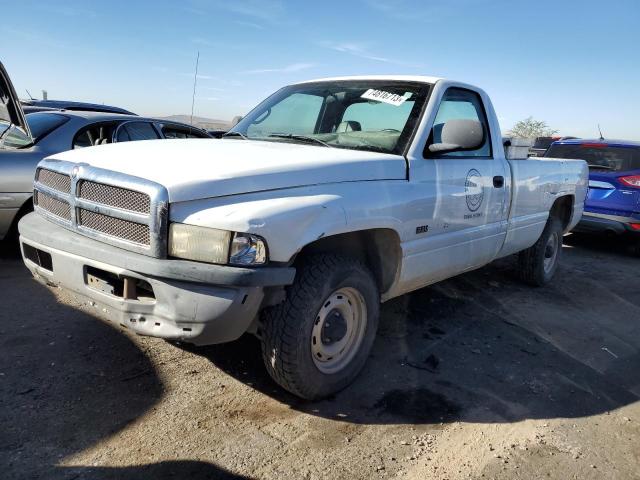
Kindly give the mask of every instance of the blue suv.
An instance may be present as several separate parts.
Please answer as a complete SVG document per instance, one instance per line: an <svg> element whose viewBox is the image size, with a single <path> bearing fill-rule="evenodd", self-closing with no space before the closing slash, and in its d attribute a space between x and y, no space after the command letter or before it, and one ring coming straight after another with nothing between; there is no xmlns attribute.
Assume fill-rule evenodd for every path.
<svg viewBox="0 0 640 480"><path fill-rule="evenodd" d="M545 153L545 157L587 160L590 171L588 192L583 216L575 231L592 232L601 232L611 234L635 234L640 240L640 142L616 140L594 140L573 139L554 142Z"/></svg>

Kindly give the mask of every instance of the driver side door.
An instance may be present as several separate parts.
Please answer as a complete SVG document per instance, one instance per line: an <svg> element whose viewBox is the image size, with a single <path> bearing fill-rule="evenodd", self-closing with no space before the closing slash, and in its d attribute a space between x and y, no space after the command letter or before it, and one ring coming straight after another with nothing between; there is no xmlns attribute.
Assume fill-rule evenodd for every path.
<svg viewBox="0 0 640 480"><path fill-rule="evenodd" d="M505 232L504 204L506 200L505 175L504 163L499 152L492 152L491 132L481 97L475 91L453 87L447 90L442 98L425 153L425 160L433 162L437 173L441 198L438 219L448 227L440 233L447 239L446 256L451 259L456 258L457 266L462 272L488 263L495 258L504 240ZM484 141L480 147L473 150L431 154L428 150L429 144L441 142L440 137L444 124L451 120L471 120L480 122L484 131Z"/></svg>
<svg viewBox="0 0 640 480"><path fill-rule="evenodd" d="M412 289L419 285L427 285L486 264L495 258L504 240L506 230L504 209L506 198L504 159L496 152L492 151L491 134L481 97L474 91L451 86L444 94L442 98L418 169L414 170L416 185L421 191L426 203L422 210L429 212L430 216L423 219L423 223L428 224L428 231L411 243L411 251L403 265L403 279ZM481 124L483 129L483 138L480 147L472 150L432 153L429 149L430 145L442 143L441 136L444 124L451 120L472 120Z"/></svg>

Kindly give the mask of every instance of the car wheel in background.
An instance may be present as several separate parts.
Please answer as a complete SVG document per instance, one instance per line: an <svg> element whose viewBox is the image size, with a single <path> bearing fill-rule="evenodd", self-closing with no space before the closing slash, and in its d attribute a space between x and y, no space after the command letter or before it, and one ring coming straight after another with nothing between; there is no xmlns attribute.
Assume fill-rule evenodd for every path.
<svg viewBox="0 0 640 480"><path fill-rule="evenodd" d="M33 204L32 199L25 202L16 214L0 246L4 250L11 253L16 253L20 251L19 242L19 237L18 224L21 218L33 211Z"/></svg>

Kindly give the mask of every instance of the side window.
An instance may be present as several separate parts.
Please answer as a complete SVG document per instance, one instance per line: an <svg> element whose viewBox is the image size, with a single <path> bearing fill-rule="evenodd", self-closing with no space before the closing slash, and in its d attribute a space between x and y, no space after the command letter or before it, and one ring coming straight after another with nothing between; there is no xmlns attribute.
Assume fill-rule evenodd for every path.
<svg viewBox="0 0 640 480"><path fill-rule="evenodd" d="M138 122L134 121L132 122L128 122L118 129L117 140L118 142L131 141L147 140L160 138L153 126L148 122Z"/></svg>
<svg viewBox="0 0 640 480"><path fill-rule="evenodd" d="M185 131L175 128L171 126L166 126L166 125L162 127L162 132L164 137L168 139L184 138L188 138L188 137Z"/></svg>
<svg viewBox="0 0 640 480"><path fill-rule="evenodd" d="M270 110L266 112L247 128L247 134L250 136L266 136L277 133L310 134L314 133L315 127L319 116L323 101L322 96L299 93L295 93L273 106Z"/></svg>
<svg viewBox="0 0 640 480"><path fill-rule="evenodd" d="M80 129L73 138L73 143L70 148L80 148L91 147L95 145L104 145L111 142L113 135L113 131L117 124L113 122L108 122L106 123L94 123Z"/></svg>
<svg viewBox="0 0 640 480"><path fill-rule="evenodd" d="M165 138L169 139L182 138L210 138L198 130L185 127L176 126L172 125L162 125L162 132Z"/></svg>
<svg viewBox="0 0 640 480"><path fill-rule="evenodd" d="M478 94L469 90L458 88L450 88L445 93L441 101L428 144L441 142L440 136L444 125L447 121L457 119L463 119L479 121L482 125L484 130L484 141L481 147L475 150L469 151L465 151L449 152L437 156L439 157L483 157L487 158L491 157L491 144L487 120L482 101Z"/></svg>
<svg viewBox="0 0 640 480"><path fill-rule="evenodd" d="M117 124L113 123L103 123L93 124L84 127L77 132L73 140L72 147L74 149L106 144L111 143L114 129Z"/></svg>
<svg viewBox="0 0 640 480"><path fill-rule="evenodd" d="M90 147L90 146L94 145L90 134L89 129L83 129L78 133L74 139L72 147L73 149L80 148Z"/></svg>

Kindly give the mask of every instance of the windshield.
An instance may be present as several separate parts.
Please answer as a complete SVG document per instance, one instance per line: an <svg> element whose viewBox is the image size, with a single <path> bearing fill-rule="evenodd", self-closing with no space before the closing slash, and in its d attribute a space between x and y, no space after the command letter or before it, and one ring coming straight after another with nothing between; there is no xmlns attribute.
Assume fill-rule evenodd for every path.
<svg viewBox="0 0 640 480"><path fill-rule="evenodd" d="M60 126L68 121L69 118L60 114L44 112L27 114L25 117L31 131L32 137L30 137L20 128L14 125L11 126L2 137L2 146L9 148L23 148L34 144ZM0 124L0 131L5 129Z"/></svg>
<svg viewBox="0 0 640 480"><path fill-rule="evenodd" d="M537 137L532 148L539 149L547 149L554 141L558 140L558 138L554 139L553 137Z"/></svg>
<svg viewBox="0 0 640 480"><path fill-rule="evenodd" d="M355 81L317 82L285 87L261 103L230 131L232 137L242 139L305 143L313 145L403 154L416 126L429 91L429 85L415 82Z"/></svg>
<svg viewBox="0 0 640 480"><path fill-rule="evenodd" d="M553 144L544 156L549 157L585 160L591 167L600 167L605 170L619 171L623 171L640 169L640 147L628 146L612 146L605 144L596 143L592 144L582 143L584 144Z"/></svg>

